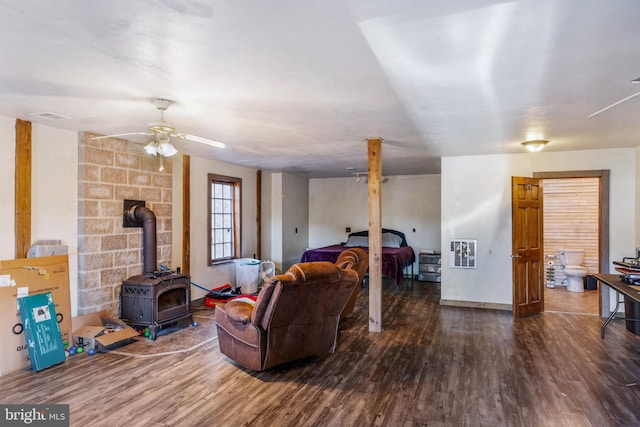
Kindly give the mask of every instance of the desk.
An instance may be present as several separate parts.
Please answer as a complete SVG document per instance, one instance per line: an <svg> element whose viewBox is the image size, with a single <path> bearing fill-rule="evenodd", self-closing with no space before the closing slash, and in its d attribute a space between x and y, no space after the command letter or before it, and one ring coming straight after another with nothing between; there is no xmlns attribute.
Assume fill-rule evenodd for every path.
<svg viewBox="0 0 640 427"><path fill-rule="evenodd" d="M617 314L620 303L626 302L624 300L620 301L620 295L627 298L636 303L640 303L640 292L621 280L620 274L595 274L594 277L603 284L608 286L612 289L616 291L616 305L614 311L609 316L603 324L601 328L601 338L604 339L604 332L607 325L615 316ZM627 318L621 318L621 320L636 322L640 322L640 318Z"/></svg>

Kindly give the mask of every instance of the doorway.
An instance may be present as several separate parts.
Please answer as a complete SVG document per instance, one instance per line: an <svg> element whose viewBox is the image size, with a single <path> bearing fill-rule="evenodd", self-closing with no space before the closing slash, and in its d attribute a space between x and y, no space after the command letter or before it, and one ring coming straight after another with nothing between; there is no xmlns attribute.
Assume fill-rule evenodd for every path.
<svg viewBox="0 0 640 427"><path fill-rule="evenodd" d="M559 172L533 174L542 179L544 192L544 233L543 240L546 269L545 268L544 311L598 315L602 312L601 307L603 303L599 288L590 286L583 292L572 292L567 290L565 279L557 254L558 249L584 249L585 254L582 266L586 267L589 275L608 271L608 171L598 171Z"/></svg>

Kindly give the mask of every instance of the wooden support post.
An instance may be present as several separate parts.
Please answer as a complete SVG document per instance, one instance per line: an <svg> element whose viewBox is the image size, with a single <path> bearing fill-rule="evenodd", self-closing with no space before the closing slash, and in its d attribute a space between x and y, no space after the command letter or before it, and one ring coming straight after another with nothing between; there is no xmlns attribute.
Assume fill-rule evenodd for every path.
<svg viewBox="0 0 640 427"><path fill-rule="evenodd" d="M381 205L381 138L367 138L368 148L368 209L369 225L368 229L369 241L369 332L382 332L381 308L382 286L382 246Z"/></svg>
<svg viewBox="0 0 640 427"><path fill-rule="evenodd" d="M182 272L187 275L190 274L190 155L183 155L182 164Z"/></svg>
<svg viewBox="0 0 640 427"><path fill-rule="evenodd" d="M31 244L31 213L32 183L32 129L31 122L16 119L15 178L15 258L25 258Z"/></svg>

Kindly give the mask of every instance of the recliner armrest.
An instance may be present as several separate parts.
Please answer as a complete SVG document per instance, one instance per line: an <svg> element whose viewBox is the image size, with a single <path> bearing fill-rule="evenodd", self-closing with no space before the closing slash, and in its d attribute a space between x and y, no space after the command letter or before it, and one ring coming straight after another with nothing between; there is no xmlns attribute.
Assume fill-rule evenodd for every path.
<svg viewBox="0 0 640 427"><path fill-rule="evenodd" d="M246 302L238 301L229 301L225 306L224 310L231 321L244 324L249 324L251 320L251 316L253 312L254 306Z"/></svg>

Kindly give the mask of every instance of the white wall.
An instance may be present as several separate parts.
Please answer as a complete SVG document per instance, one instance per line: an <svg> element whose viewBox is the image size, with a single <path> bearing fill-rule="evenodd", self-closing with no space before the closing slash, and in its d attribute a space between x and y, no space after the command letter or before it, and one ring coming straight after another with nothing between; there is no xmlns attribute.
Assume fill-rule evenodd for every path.
<svg viewBox="0 0 640 427"><path fill-rule="evenodd" d="M272 173L263 171L261 177L261 182L262 186L261 191L261 221L261 259L266 260L273 260L272 249L272 232L271 228L272 220L272 209L273 201L271 196L272 188Z"/></svg>
<svg viewBox="0 0 640 427"><path fill-rule="evenodd" d="M632 253L635 246L636 220L633 184L636 178L635 149L613 149L566 152L545 152L508 155L470 156L442 158L442 264L442 300L494 303L510 305L512 301L511 223L511 176L532 176L533 172L607 169L611 170L610 207L610 256L612 261ZM457 269L449 267L448 244L452 238L472 238L478 240L478 250L477 269Z"/></svg>
<svg viewBox="0 0 640 427"><path fill-rule="evenodd" d="M265 196L271 199L271 208L270 212L271 222L269 226L271 239L268 243L270 250L271 260L275 265L277 273L282 273L283 263L284 265L283 252L283 173L271 173L270 188L270 193Z"/></svg>
<svg viewBox="0 0 640 427"><path fill-rule="evenodd" d="M78 235L77 231L78 133L32 123L32 208L31 240L58 239L69 249L69 274L72 317L77 315L77 247ZM0 117L0 177L2 184L0 188L0 235L2 239L0 259L16 259L15 248L15 118Z"/></svg>
<svg viewBox="0 0 640 427"><path fill-rule="evenodd" d="M410 176L389 176L389 181L381 186L382 206L382 223L384 228L395 229L404 233L408 243L418 253L420 249L440 249L441 195L441 175L412 175ZM347 236L346 227L350 227L352 232L368 230L368 213L367 186L363 180L357 184L353 178L329 178L327 179L310 179L309 184L309 247L320 247L346 241ZM417 262L413 272L417 275Z"/></svg>
<svg viewBox="0 0 640 427"><path fill-rule="evenodd" d="M0 227L0 237L2 240L0 247L0 259L7 260L15 258L15 119L0 116Z"/></svg>
<svg viewBox="0 0 640 427"><path fill-rule="evenodd" d="M78 300L78 160L78 133L35 124L32 124L32 226L31 235L32 241L40 240L59 239L63 245L68 245L70 291L72 316L77 316Z"/></svg>
<svg viewBox="0 0 640 427"><path fill-rule="evenodd" d="M182 165L183 159L183 155L179 154L172 158L172 248L172 255L171 253L172 265L169 267L175 270L177 267L183 268L182 264L183 224L183 193L182 195L183 187L182 179L183 169ZM195 288L192 286L192 295Z"/></svg>
<svg viewBox="0 0 640 427"><path fill-rule="evenodd" d="M309 192L308 178L280 172L269 174L269 181L263 185L263 200L268 200L268 204L263 204L263 248L268 248L263 253L263 259L271 260L275 265L277 273L285 272L291 265L300 261L300 257L308 245L308 226Z"/></svg>
<svg viewBox="0 0 640 427"><path fill-rule="evenodd" d="M292 265L299 262L301 257L308 245L309 235L308 231L309 225L309 179L304 177L297 176L289 174L283 174L282 211L282 255L283 263L282 268L284 272Z"/></svg>
<svg viewBox="0 0 640 427"><path fill-rule="evenodd" d="M209 232L207 223L208 205L208 173L242 178L242 198L241 202L242 216L241 222L242 257L252 257L257 253L256 246L256 170L216 161L192 156L190 162L191 213L190 218L190 274L192 282L207 289L218 287L228 283L233 285L235 281L235 265L231 263L226 263L212 267L208 267L207 250L208 241L207 237ZM181 265L182 249L182 156L176 156L173 160L173 219L172 223L173 269ZM192 285L192 299L203 298L208 292Z"/></svg>

